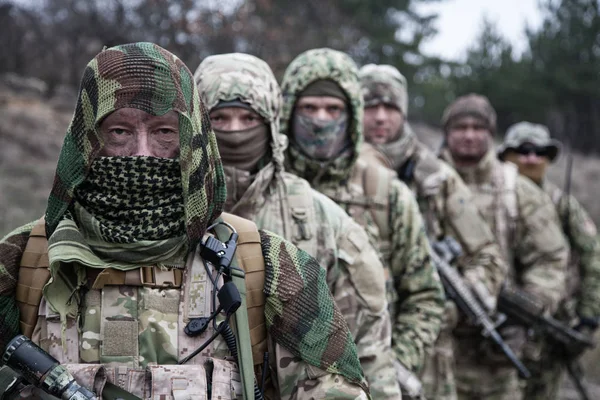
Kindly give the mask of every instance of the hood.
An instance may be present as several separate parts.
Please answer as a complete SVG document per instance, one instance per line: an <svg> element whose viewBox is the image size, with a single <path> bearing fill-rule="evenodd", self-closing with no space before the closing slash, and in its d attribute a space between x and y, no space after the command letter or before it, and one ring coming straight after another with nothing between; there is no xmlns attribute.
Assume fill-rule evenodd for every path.
<svg viewBox="0 0 600 400"><path fill-rule="evenodd" d="M232 53L212 56L205 58L195 71L194 78L206 106L209 111L221 101L228 101L239 100L249 104L253 110L266 120L269 125L272 139L271 144L274 163L277 169L282 170L283 166L284 152L287 145L287 138L279 133L279 115L281 107L281 91L272 71L266 62L252 55L239 53Z"/></svg>
<svg viewBox="0 0 600 400"><path fill-rule="evenodd" d="M179 113L180 141L180 160L186 228L189 248L193 248L200 241L208 225L221 214L226 195L225 179L214 134L210 127L207 111L200 99L192 75L184 63L171 53L153 43L133 43L106 49L99 53L86 67L81 82L74 114L68 129L58 162L56 173L46 212L46 229L48 237L52 234L72 203L74 191L86 179L91 165L103 147L99 134L99 124L105 116L120 108L137 108L153 115L163 115L171 110Z"/></svg>
<svg viewBox="0 0 600 400"><path fill-rule="evenodd" d="M336 82L342 89L350 100L350 121L348 128L353 146L351 155L325 163L308 158L298 151L292 151L293 144L290 140L290 147L286 153L286 161L294 173L310 181L314 181L316 175L320 176L322 181L334 181L347 179L356 160L363 137L362 133L363 101L356 64L347 54L327 48L308 50L296 57L287 68L284 75L281 87L283 94L283 106L281 116L281 132L289 137L294 109L299 94L314 81L326 79Z"/></svg>

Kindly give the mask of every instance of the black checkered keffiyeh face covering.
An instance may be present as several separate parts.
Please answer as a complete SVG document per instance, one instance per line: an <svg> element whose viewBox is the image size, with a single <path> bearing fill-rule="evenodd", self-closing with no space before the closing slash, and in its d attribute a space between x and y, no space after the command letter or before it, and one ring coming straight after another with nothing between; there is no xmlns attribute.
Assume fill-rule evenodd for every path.
<svg viewBox="0 0 600 400"><path fill-rule="evenodd" d="M100 235L105 241L113 243L130 243L140 240L160 240L185 235L184 214L181 174L179 160L150 157L99 157L93 163L89 174L86 179L76 190L75 199L97 222Z"/></svg>

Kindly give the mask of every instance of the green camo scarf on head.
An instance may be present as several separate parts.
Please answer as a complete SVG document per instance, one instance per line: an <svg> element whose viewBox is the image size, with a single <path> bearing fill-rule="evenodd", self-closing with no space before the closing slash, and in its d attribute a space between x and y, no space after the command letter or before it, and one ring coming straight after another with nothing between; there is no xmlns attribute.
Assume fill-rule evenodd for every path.
<svg viewBox="0 0 600 400"><path fill-rule="evenodd" d="M98 126L104 117L119 108L137 108L153 115L163 115L171 110L179 113L181 178L188 248L193 248L200 240L210 222L220 215L226 196L226 186L215 137L210 127L207 112L198 95L192 75L184 63L171 53L152 43L135 43L114 47L100 52L86 67L81 83L76 108L63 145L57 167L55 179L46 210L46 235L51 236L73 201L75 189L85 181L93 162L97 157L103 145L99 137Z"/></svg>

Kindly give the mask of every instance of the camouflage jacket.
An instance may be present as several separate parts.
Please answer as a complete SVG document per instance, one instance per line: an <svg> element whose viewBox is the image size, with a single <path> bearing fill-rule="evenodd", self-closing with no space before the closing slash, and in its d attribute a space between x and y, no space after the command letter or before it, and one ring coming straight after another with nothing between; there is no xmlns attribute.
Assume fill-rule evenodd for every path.
<svg viewBox="0 0 600 400"><path fill-rule="evenodd" d="M269 123L271 134L271 161L251 177L252 183L236 203L226 202L226 211L255 221L258 226L281 235L317 259L322 266L326 268L329 287L349 326L357 346L360 360L374 398L400 398L400 393L390 355L391 337L391 327L385 294L383 267L364 230L330 199L312 189L306 181L283 170L283 153L287 140L279 131L279 113L281 102L279 87L269 67L261 60L246 54L228 54L209 57L202 62L195 74L196 82L209 110L219 102L238 99L247 103ZM245 174L230 167L224 166L228 181L232 181Z"/></svg>
<svg viewBox="0 0 600 400"><path fill-rule="evenodd" d="M180 358L202 344L211 331L191 338L182 331L191 317L206 317L212 306L212 278L197 250L210 225L219 219L226 196L225 181L214 133L208 123L208 114L199 96L191 73L176 56L151 43L134 43L103 50L88 65L83 76L74 116L67 131L45 217L45 232L48 239L48 260L51 278L44 288L33 338L50 353L92 379L88 386L96 388L96 380L107 379L146 398L170 397L203 398L211 389L216 398L240 398L236 363L224 357L230 355L220 338L189 364L177 365ZM277 235L261 230L254 239L260 246L265 266L263 288L251 294L265 304L258 315L249 315L249 326L260 317L269 351L269 398L366 398L366 385L351 334L327 287L325 272L312 257ZM87 221L74 211L81 207L76 195L104 146L97 128L103 117L117 109L136 107L153 116L175 111L179 118L180 165L182 193L180 206L183 211L176 237L147 240L141 235L124 243L143 262L119 257L124 251L116 251L106 260L99 248L123 250L122 244L96 225L89 229ZM32 226L27 224L0 240L0 352L19 330L20 311L16 302L20 266ZM171 241L183 245L187 257L177 258L178 264L167 264L172 258L165 249L157 251L152 262L148 260L155 245ZM98 286L92 285L104 273L113 275L113 270L120 278ZM155 267L149 285L143 270L148 265ZM122 173L111 178L119 185L125 182ZM147 161L134 157L122 157L143 163ZM248 351L243 341L239 355ZM179 270L181 285L174 284ZM140 228L132 221L131 230ZM88 238L93 229L94 241Z"/></svg>
<svg viewBox="0 0 600 400"><path fill-rule="evenodd" d="M514 165L503 163L496 159L495 151L489 151L475 168L458 168L457 170L474 195L475 203L495 235L510 266L509 279L543 301L550 311L554 312L565 295L566 269L569 249L562 234L555 209L549 198L527 178L519 176ZM440 156L454 166L450 152L446 148Z"/></svg>
<svg viewBox="0 0 600 400"><path fill-rule="evenodd" d="M425 348L434 344L440 328L444 299L440 281L429 257L429 248L422 220L413 196L409 189L398 180L388 179L387 170L357 164L358 148L362 141L362 97L358 81L356 67L347 55L330 49L309 50L297 57L286 70L282 84L284 104L281 120L281 132L289 136L290 124L297 95L312 82L319 79L330 79L338 83L350 99L351 117L349 131L354 147L337 158L324 163L305 157L292 142L286 154L286 163L293 172L308 180L314 188L330 197L346 210L358 223L364 227L383 257L384 266L389 270L397 297L391 299L393 349L398 360L411 370L418 371L423 366ZM383 183L380 193L385 193L376 202L373 194L368 194L363 184L365 171ZM376 214L381 216L383 210L384 216L376 221Z"/></svg>
<svg viewBox="0 0 600 400"><path fill-rule="evenodd" d="M461 245L463 254L457 265L471 283L482 282L491 296L497 296L508 269L503 259L493 234L474 205L474 196L464 183L456 171L443 161L438 159L430 150L417 140L409 125L405 123L404 133L396 142L377 147L366 143L361 150L361 157L371 163L378 163L395 171L400 179L408 185L416 195L420 210L424 217L428 233L433 240L439 240L446 236L454 237Z"/></svg>
<svg viewBox="0 0 600 400"><path fill-rule="evenodd" d="M576 267L569 270L567 281L568 295L576 297L576 311L579 316L589 318L597 318L600 314L600 244L595 224L586 211L573 195L565 196L563 190L551 182L547 180L543 182L542 187L554 203L564 231L574 256L574 263L570 263L569 267Z"/></svg>

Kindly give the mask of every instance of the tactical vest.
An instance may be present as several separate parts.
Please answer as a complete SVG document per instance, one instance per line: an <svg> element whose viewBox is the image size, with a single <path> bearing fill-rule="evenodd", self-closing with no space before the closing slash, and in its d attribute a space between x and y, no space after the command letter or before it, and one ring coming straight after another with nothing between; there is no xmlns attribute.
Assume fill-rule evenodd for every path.
<svg viewBox="0 0 600 400"><path fill-rule="evenodd" d="M393 308L399 298L394 288L393 278L390 268L392 245L391 231L390 188L392 181L396 177L392 171L377 165L370 165L359 158L356 162L346 186L342 185L336 189L325 189L321 191L339 205L360 225L365 229L373 245L380 254L385 272L387 298L391 316L396 314Z"/></svg>
<svg viewBox="0 0 600 400"><path fill-rule="evenodd" d="M213 333L212 325L198 337L189 337L182 330L191 318L205 317L211 314L212 290L211 279L201 257L196 253L190 256L185 269L162 270L156 267L146 267L126 272L109 269L90 275L91 288L84 296L84 310L77 320L69 318L64 325L42 297L41 292L49 277L47 247L43 218L32 231L21 261L16 299L21 311L21 325L23 332L61 362L67 364L80 383L100 391L105 381L114 383L140 397L189 398L205 398L209 386L214 399L251 398L255 372L260 382L260 369L267 346L264 312L264 263L258 230L253 222L225 213L221 217L235 228L239 235L236 257L237 265L246 273L236 284L245 302L244 312L235 312L234 328L237 332L239 366L223 358L230 352L224 341L216 341L183 366L174 364L198 347ZM145 356L149 356L156 343L173 348L159 359L145 367Z"/></svg>

